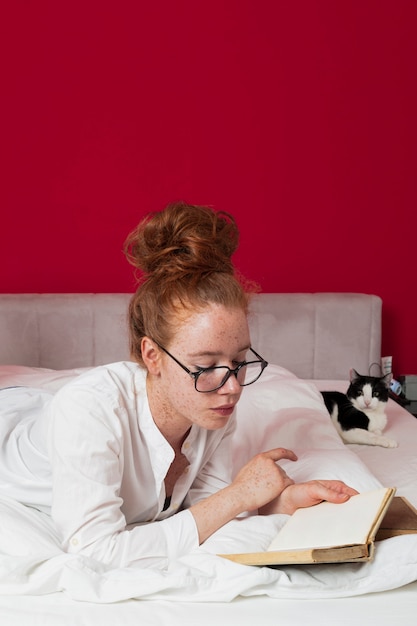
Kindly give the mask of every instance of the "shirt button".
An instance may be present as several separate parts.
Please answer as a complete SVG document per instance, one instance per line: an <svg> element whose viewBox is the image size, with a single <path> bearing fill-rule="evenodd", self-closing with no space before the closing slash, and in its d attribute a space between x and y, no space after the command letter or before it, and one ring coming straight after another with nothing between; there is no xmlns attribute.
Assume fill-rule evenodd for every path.
<svg viewBox="0 0 417 626"><path fill-rule="evenodd" d="M188 474L189 470L189 469L188 465L184 470L184 474Z"/></svg>
<svg viewBox="0 0 417 626"><path fill-rule="evenodd" d="M73 546L77 546L79 543L78 539L74 537L74 538L71 539L71 545Z"/></svg>
<svg viewBox="0 0 417 626"><path fill-rule="evenodd" d="M185 442L183 447L185 448L183 449L188 449L190 447L190 443L189 442Z"/></svg>

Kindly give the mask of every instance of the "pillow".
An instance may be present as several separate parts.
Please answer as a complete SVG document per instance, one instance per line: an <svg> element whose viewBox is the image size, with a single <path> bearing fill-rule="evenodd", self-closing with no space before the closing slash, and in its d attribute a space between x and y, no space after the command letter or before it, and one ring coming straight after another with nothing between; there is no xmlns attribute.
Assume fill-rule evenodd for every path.
<svg viewBox="0 0 417 626"><path fill-rule="evenodd" d="M44 389L53 392L55 392L67 383L77 376L92 368L78 368L63 370L56 370L15 365L0 365L0 389L5 387L22 386Z"/></svg>
<svg viewBox="0 0 417 626"><path fill-rule="evenodd" d="M333 479L342 480L360 491L377 488L381 485L355 453L345 446L332 423L320 393L313 382L300 379L284 368L270 364L260 379L244 389L236 410L237 425L232 444L233 474L236 475L240 468L259 452L278 447L290 448L298 455L298 462L283 460L278 462L297 483L315 479Z"/></svg>

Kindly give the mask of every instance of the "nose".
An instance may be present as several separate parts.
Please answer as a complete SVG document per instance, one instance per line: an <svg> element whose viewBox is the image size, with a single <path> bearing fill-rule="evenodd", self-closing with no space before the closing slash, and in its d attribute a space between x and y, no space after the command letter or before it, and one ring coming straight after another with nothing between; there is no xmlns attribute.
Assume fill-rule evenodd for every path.
<svg viewBox="0 0 417 626"><path fill-rule="evenodd" d="M237 379L236 375L234 373L230 372L229 376L223 385L217 390L221 393L228 394L240 394L242 388L240 384Z"/></svg>

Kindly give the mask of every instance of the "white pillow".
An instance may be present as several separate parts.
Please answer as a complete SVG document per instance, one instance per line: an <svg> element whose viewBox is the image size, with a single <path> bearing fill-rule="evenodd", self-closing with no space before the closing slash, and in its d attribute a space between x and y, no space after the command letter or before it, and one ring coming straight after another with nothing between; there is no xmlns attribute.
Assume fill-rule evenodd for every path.
<svg viewBox="0 0 417 626"><path fill-rule="evenodd" d="M5 387L22 386L45 389L50 391L55 392L72 379L91 368L78 368L63 370L56 370L15 365L0 365L0 389Z"/></svg>
<svg viewBox="0 0 417 626"><path fill-rule="evenodd" d="M284 460L279 463L296 482L301 482L316 479L335 479L342 480L360 491L377 488L381 485L355 453L345 446L334 427L323 401L322 396L313 382L300 379L284 368L270 364L260 379L244 389L236 410L237 426L233 439L233 470L235 475L243 465L259 452L278 447L292 449L298 456L298 462Z"/></svg>

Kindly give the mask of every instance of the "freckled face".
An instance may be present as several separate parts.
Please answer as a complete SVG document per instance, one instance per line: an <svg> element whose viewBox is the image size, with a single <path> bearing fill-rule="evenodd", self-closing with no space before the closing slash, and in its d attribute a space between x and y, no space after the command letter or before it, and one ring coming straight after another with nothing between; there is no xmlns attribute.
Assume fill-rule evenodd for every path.
<svg viewBox="0 0 417 626"><path fill-rule="evenodd" d="M194 379L166 354L161 351L158 376L150 376L148 389L153 416L158 426L164 431L166 426L175 427L185 432L194 423L210 430L221 428L227 423L241 394L242 388L233 374L222 387L214 392L200 393L195 390ZM237 363L246 359L250 341L249 332L246 314L240 308L227 308L223 306L210 304L205 309L180 318L175 335L169 346L163 346L193 373L200 367L225 366L235 368Z"/></svg>

